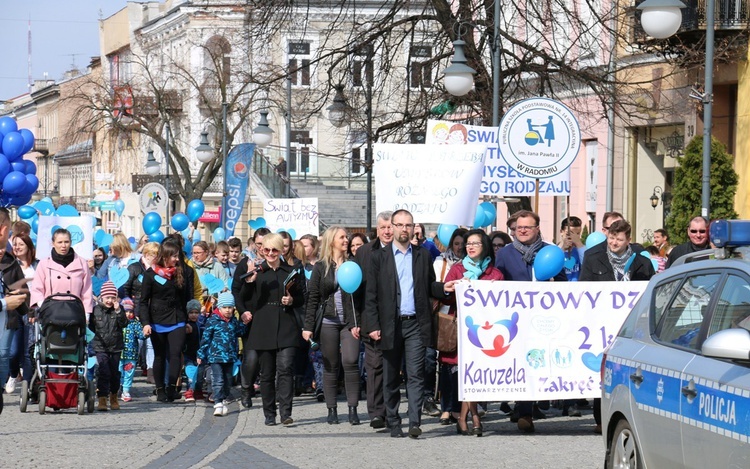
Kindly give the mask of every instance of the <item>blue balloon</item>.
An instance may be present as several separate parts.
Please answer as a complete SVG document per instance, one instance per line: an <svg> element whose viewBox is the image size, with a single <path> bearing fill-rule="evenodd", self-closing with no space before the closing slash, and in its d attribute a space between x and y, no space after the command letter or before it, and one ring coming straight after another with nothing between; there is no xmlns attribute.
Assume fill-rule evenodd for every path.
<svg viewBox="0 0 750 469"><path fill-rule="evenodd" d="M478 205L476 209L474 222L473 227L476 228L480 228L485 226L488 224L487 219L488 218L482 206Z"/></svg>
<svg viewBox="0 0 750 469"><path fill-rule="evenodd" d="M533 264L534 271L536 279L540 281L548 280L561 272L564 266L565 259L565 255L561 248L555 245L547 245L536 254Z"/></svg>
<svg viewBox="0 0 750 469"><path fill-rule="evenodd" d="M101 246L102 244L101 243L106 233L103 229L99 228L94 232L93 237L94 242L97 246Z"/></svg>
<svg viewBox="0 0 750 469"><path fill-rule="evenodd" d="M31 199L31 194L25 194L27 195L17 196L13 196L9 198L10 205L13 206L18 206L16 207L22 206L28 203Z"/></svg>
<svg viewBox="0 0 750 469"><path fill-rule="evenodd" d="M39 218L37 217L33 217L30 222L31 228L34 233L37 233L38 231Z"/></svg>
<svg viewBox="0 0 750 469"><path fill-rule="evenodd" d="M11 163L12 172L13 171L17 171L21 172L25 174L26 168L26 166L23 160L16 160Z"/></svg>
<svg viewBox="0 0 750 469"><path fill-rule="evenodd" d="M186 255L190 257L192 252L192 248L193 244L192 243L189 239L185 238L184 240L184 244L183 251L184 251Z"/></svg>
<svg viewBox="0 0 750 469"><path fill-rule="evenodd" d="M32 218L37 213L35 208L31 206L26 205L20 206L17 211L17 212L20 218L26 220L24 219Z"/></svg>
<svg viewBox="0 0 750 469"><path fill-rule="evenodd" d="M224 240L226 236L226 233L223 227L218 227L213 231L213 236L214 242L218 243L219 242Z"/></svg>
<svg viewBox="0 0 750 469"><path fill-rule="evenodd" d="M162 224L162 220L160 215L156 212L148 212L144 217L142 222L142 226L145 234L150 235L158 231Z"/></svg>
<svg viewBox="0 0 750 469"><path fill-rule="evenodd" d="M13 195L18 195L22 192L26 185L26 178L24 174L20 172L16 171L11 171L3 180L3 191L8 194Z"/></svg>
<svg viewBox="0 0 750 469"><path fill-rule="evenodd" d="M34 146L35 138L32 132L28 129L20 129L19 132L23 138L24 146L23 144L22 154L25 154L32 150Z"/></svg>
<svg viewBox="0 0 750 469"><path fill-rule="evenodd" d="M453 233L458 227L457 225L452 225L442 224L438 226L437 232L438 238L443 245L449 248L450 240Z"/></svg>
<svg viewBox="0 0 750 469"><path fill-rule="evenodd" d="M53 204L53 200L49 197L45 197L40 200L42 202L46 202L50 204Z"/></svg>
<svg viewBox="0 0 750 469"><path fill-rule="evenodd" d="M601 232L597 231L588 235L587 239L585 244L587 249L590 249L595 246L605 241L607 236Z"/></svg>
<svg viewBox="0 0 750 469"><path fill-rule="evenodd" d="M194 243L199 241L201 240L201 236L199 231L195 230L193 233L193 241Z"/></svg>
<svg viewBox="0 0 750 469"><path fill-rule="evenodd" d="M128 242L133 243L137 243L137 239L136 241L135 237L131 236L132 237L128 237Z"/></svg>
<svg viewBox="0 0 750 469"><path fill-rule="evenodd" d="M29 175L31 174L36 175L37 169L37 168L34 162L28 160L24 160L23 162L25 166L25 171L24 169L25 174Z"/></svg>
<svg viewBox="0 0 750 469"><path fill-rule="evenodd" d="M80 216L79 212L74 206L66 204L58 206L56 213L59 216L71 217L75 217Z"/></svg>
<svg viewBox="0 0 750 469"><path fill-rule="evenodd" d="M346 261L336 271L337 280L342 290L351 294L355 292L359 287L362 281L362 271L359 265L353 261Z"/></svg>
<svg viewBox="0 0 750 469"><path fill-rule="evenodd" d="M125 207L125 203L122 199L118 199L114 201L114 206L115 210L118 215L118 216L122 216L123 211L124 212Z"/></svg>
<svg viewBox="0 0 750 469"><path fill-rule="evenodd" d="M8 116L0 117L0 134L4 136L5 135L11 132L16 132L18 129L16 121L12 118Z"/></svg>
<svg viewBox="0 0 750 469"><path fill-rule="evenodd" d="M173 215L171 220L171 224L174 230L178 231L182 231L188 228L190 222L188 218L184 213L178 212Z"/></svg>
<svg viewBox="0 0 750 469"><path fill-rule="evenodd" d="M35 174L26 174L26 195L31 195L36 192L39 186L40 182L38 178Z"/></svg>
<svg viewBox="0 0 750 469"><path fill-rule="evenodd" d="M23 155L23 147L24 143L23 138L19 132L10 132L3 137L2 144L2 153L7 157L9 161L13 161L19 158Z"/></svg>
<svg viewBox="0 0 750 469"><path fill-rule="evenodd" d="M149 241L161 243L164 239L165 235L161 230L157 230L156 232L150 233L148 237Z"/></svg>
<svg viewBox="0 0 750 469"><path fill-rule="evenodd" d="M55 209L53 204L42 199L34 204L35 207L40 214L46 216L55 215Z"/></svg>
<svg viewBox="0 0 750 469"><path fill-rule="evenodd" d="M482 202L480 205L484 210L486 218L486 224L491 225L496 219L497 215L497 211L495 205L491 202Z"/></svg>
<svg viewBox="0 0 750 469"><path fill-rule="evenodd" d="M11 171L11 167L10 163L6 157L2 154L0 154L0 180L4 180L4 179Z"/></svg>
<svg viewBox="0 0 750 469"><path fill-rule="evenodd" d="M195 199L189 202L186 210L186 214L189 221L195 224L203 214L205 209L205 205L200 199Z"/></svg>

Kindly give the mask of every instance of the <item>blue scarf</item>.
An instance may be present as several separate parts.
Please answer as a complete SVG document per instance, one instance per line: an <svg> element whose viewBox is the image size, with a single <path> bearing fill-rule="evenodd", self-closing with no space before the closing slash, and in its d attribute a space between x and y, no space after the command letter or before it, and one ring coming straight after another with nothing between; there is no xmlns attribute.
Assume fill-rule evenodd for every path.
<svg viewBox="0 0 750 469"><path fill-rule="evenodd" d="M466 270L464 277L473 280L479 279L480 275L486 270L489 265L490 261L490 257L485 257L481 263L474 262L469 256L465 256L462 261L462 264Z"/></svg>

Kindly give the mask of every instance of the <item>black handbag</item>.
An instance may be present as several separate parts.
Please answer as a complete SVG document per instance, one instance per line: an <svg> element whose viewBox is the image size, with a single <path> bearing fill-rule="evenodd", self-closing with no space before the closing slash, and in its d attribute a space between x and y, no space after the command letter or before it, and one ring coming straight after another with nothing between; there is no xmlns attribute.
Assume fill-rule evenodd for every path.
<svg viewBox="0 0 750 469"><path fill-rule="evenodd" d="M322 325L324 313L325 313L325 309L327 304L328 298L319 305L316 311L315 316L315 320L313 330L313 335L312 337L314 342L319 342Z"/></svg>

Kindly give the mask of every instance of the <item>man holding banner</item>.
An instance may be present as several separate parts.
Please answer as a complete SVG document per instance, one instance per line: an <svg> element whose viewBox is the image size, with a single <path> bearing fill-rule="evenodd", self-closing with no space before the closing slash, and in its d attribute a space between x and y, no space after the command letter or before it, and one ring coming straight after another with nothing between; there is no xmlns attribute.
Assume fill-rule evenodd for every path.
<svg viewBox="0 0 750 469"><path fill-rule="evenodd" d="M540 219L538 214L530 211L522 210L513 215L516 219L515 235L513 243L506 246L496 253L496 266L501 272L506 281L534 281L533 267L536 254L547 245L541 238L540 229ZM534 432L533 415L533 402L516 402L513 418L518 417L517 425L519 430L528 433ZM567 281L567 277L563 268L552 280L556 281Z"/></svg>
<svg viewBox="0 0 750 469"><path fill-rule="evenodd" d="M376 342L383 355L384 396L390 436L396 438L405 436L401 428L401 419L399 414L401 370L404 359L406 364L409 426L409 436L416 439L421 435L421 412L424 396L424 378L425 348L434 344L433 321L429 296L440 297L455 290L455 282L441 283L436 281L429 254L424 248L410 244L414 229L413 215L407 210L396 210L391 219L395 234L393 242L372 253L367 276L363 332Z"/></svg>

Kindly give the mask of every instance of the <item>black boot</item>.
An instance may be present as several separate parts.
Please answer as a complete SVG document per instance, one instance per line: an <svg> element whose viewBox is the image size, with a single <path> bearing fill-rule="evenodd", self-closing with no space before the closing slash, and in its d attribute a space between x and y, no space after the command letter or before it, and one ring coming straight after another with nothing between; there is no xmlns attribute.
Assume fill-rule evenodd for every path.
<svg viewBox="0 0 750 469"><path fill-rule="evenodd" d="M175 398L176 390L174 385L168 385L166 389L166 402L170 402L168 403L174 402Z"/></svg>
<svg viewBox="0 0 750 469"><path fill-rule="evenodd" d="M164 387L159 387L157 388L156 389L156 398L158 402L167 402L167 395Z"/></svg>
<svg viewBox="0 0 750 469"><path fill-rule="evenodd" d="M329 425L334 424L339 424L339 422L337 414L337 409L338 408L334 407L332 408L328 408L328 413L327 422Z"/></svg>
<svg viewBox="0 0 750 469"><path fill-rule="evenodd" d="M251 393L250 388L241 387L241 403L243 407L247 408L251 408L252 406Z"/></svg>
<svg viewBox="0 0 750 469"><path fill-rule="evenodd" d="M350 425L359 425L360 421L357 412L357 407L355 406L349 406L349 421Z"/></svg>

